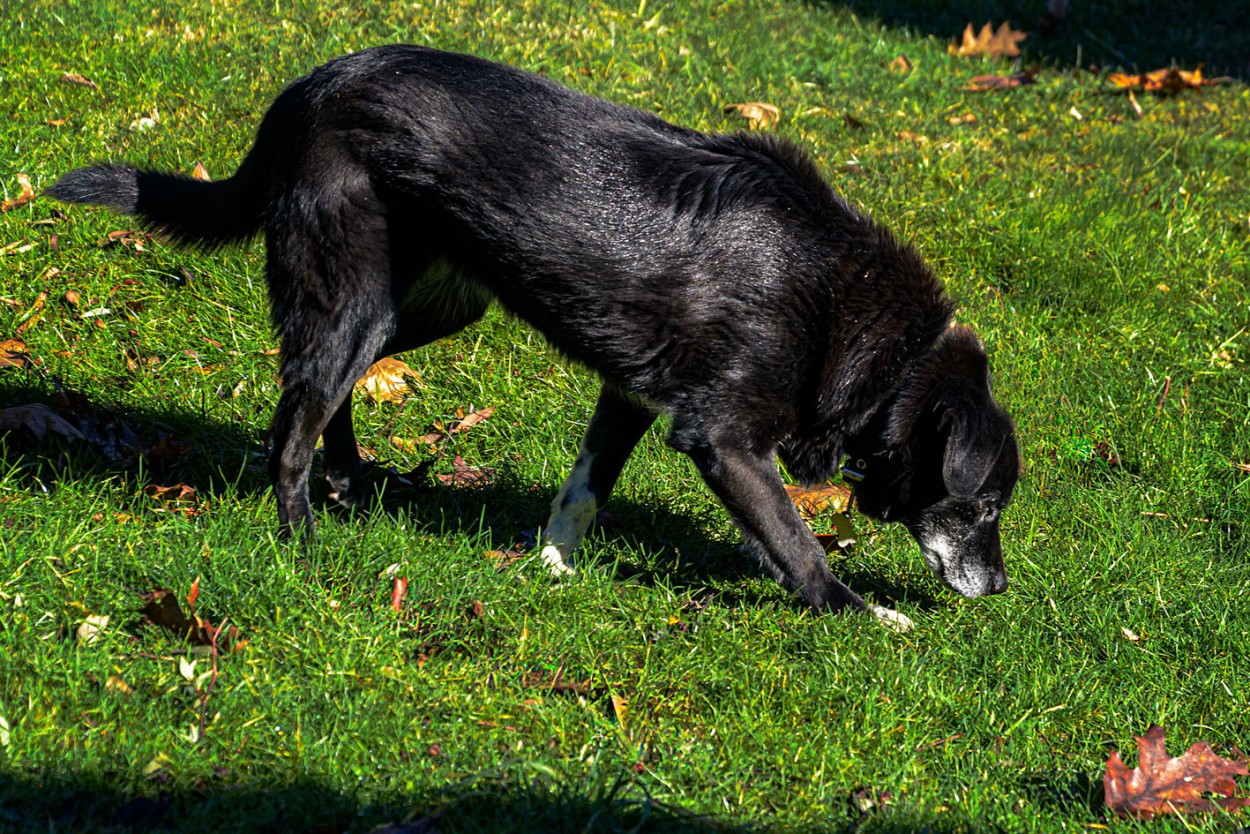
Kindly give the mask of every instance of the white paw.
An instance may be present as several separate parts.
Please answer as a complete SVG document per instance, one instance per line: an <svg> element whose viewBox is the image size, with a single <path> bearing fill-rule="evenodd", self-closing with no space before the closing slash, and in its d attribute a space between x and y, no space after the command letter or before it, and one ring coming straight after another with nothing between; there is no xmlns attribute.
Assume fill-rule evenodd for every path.
<svg viewBox="0 0 1250 834"><path fill-rule="evenodd" d="M869 603L868 610L884 625L898 632L905 632L914 628L914 623L910 618L891 609Z"/></svg>
<svg viewBox="0 0 1250 834"><path fill-rule="evenodd" d="M553 575L557 577L569 575L575 573L574 569L566 562L558 548L553 545L548 545L543 547L540 554L543 561Z"/></svg>

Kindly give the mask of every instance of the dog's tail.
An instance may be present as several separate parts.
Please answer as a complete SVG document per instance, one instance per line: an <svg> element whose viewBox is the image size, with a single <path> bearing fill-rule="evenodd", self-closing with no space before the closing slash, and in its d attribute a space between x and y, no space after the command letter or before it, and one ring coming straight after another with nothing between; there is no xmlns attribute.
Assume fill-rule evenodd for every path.
<svg viewBox="0 0 1250 834"><path fill-rule="evenodd" d="M70 171L43 193L63 202L103 206L121 214L138 217L147 224L164 232L178 242L213 247L249 238L259 231L268 212L269 193L284 142L284 120L273 117L272 111L262 122L255 144L232 177L217 181L200 180L181 174L143 170L120 164L100 164Z"/></svg>

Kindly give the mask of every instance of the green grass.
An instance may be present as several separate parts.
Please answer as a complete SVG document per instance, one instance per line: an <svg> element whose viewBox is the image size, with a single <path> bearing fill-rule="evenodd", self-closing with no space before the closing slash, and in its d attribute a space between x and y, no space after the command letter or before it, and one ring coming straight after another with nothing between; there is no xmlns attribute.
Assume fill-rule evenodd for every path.
<svg viewBox="0 0 1250 834"><path fill-rule="evenodd" d="M1069 69L1057 48L1032 88L984 96L961 90L972 75L1011 71L1009 63L949 58L942 16L979 22L995 9L895 1L875 20L868 6L764 0L342 4L189 0L131 5L37 0L8 8L0 32L0 183L15 197L19 172L40 189L66 170L104 157L226 176L246 150L261 113L285 83L331 56L381 42L409 41L488 55L703 130L738 129L721 107L761 99L782 107L781 132L809 148L841 192L920 247L991 349L997 394L1018 422L1027 471L1003 525L1012 590L996 599L965 601L935 585L905 532L859 520L861 543L833 568L856 589L913 617L917 630L900 636L862 618L810 616L736 554L733 526L656 427L634 456L611 508L616 521L587 540L578 579L555 585L531 562L501 564L483 554L526 541L572 461L597 385L502 315L410 357L425 383L401 406L357 404L357 433L385 464L407 472L430 457L396 447L470 407L494 406L493 418L446 444L432 471L448 472L453 455L497 470L486 490L424 489L390 494L373 510L344 515L319 503L320 540L307 550L274 540L276 513L258 449L278 390L258 247L203 255L162 244L97 246L127 220L39 200L0 216L0 341L20 335L37 364L0 368L0 408L80 392L97 412L97 443L60 446L15 431L0 439L0 830L229 831L356 831L442 811L439 831L882 831L1231 830L1227 818L1125 824L1100 806L1105 758L1155 722L1166 726L1173 755L1199 740L1250 747L1250 472L1250 179L1250 91L1238 84L1165 99L1139 95L1142 118L1096 74ZM139 593L166 586L183 598L199 576L198 612L239 626L247 648L221 657L213 691L181 675L180 660L208 671L209 655L141 622ZM199 514L184 516L143 493L150 484L194 486ZM1115 50L1154 57L1159 45L1136 19ZM892 796L862 819L849 800L861 785ZM88 614L110 617L95 643L73 638ZM187 446L181 454L130 454L164 435ZM403 613L389 606L394 575L410 580ZM1226 66L1239 42L1232 33L1210 47ZM100 90L61 82L66 71L89 76ZM907 75L888 68L899 53L916 65ZM555 672L584 691L554 691ZM25 315L47 293L37 321Z"/></svg>

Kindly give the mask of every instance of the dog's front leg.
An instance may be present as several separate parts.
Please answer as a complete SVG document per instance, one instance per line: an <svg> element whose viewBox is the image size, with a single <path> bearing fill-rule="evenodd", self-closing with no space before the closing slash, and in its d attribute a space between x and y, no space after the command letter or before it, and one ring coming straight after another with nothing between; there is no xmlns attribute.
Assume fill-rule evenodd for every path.
<svg viewBox="0 0 1250 834"><path fill-rule="evenodd" d="M655 413L643 404L605 385L601 392L595 411L581 445L575 465L553 501L551 514L542 534L541 557L555 575L571 573L569 558L580 543L599 508L605 504L632 450L655 419Z"/></svg>
<svg viewBox="0 0 1250 834"><path fill-rule="evenodd" d="M906 629L912 625L907 618L888 609L868 604L833 576L823 550L787 496L772 455L756 453L741 449L707 444L685 449L695 462L705 480L727 508L743 532L752 554L771 575L815 610L840 611L846 609L867 611L896 627Z"/></svg>

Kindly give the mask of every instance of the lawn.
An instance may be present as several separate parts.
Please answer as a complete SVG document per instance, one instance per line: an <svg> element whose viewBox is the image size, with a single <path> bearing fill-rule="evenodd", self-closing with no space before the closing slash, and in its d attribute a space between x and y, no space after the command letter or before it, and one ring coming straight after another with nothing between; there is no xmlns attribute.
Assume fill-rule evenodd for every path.
<svg viewBox="0 0 1250 834"><path fill-rule="evenodd" d="M657 425L637 450L571 581L552 582L530 548L590 415L598 383L498 312L456 337L404 357L418 375L399 404L357 397L356 428L387 488L371 507L347 514L314 495L320 536L308 549L279 540L261 444L279 386L258 244L203 254L179 249L108 213L35 199L0 214L0 341L21 340L0 364L0 408L39 403L71 418L84 439L0 433L0 831L367 831L388 823L412 832L1234 830L1248 814L1122 822L1102 805L1102 772L1113 749L1135 765L1134 737L1162 724L1172 756L1205 739L1221 754L1250 744L1250 91L1242 81L1164 96L1115 92L1110 69L1156 70L1172 57L1244 78L1250 52L1237 3L1072 2L1068 18L1029 36L1022 60L950 57L945 46L964 24L1008 19L1032 32L1044 3L580 0L363 4L228 0L108 4L87 0L17 0L0 29L0 198L18 199L24 174L37 192L67 170L102 158L227 177L280 88L327 58L378 43L413 42L489 56L704 131L747 129L724 105L761 100L781 108L774 130L810 150L836 189L922 251L990 350L996 394L1018 423L1025 473L1002 526L1011 590L992 599L962 600L933 581L906 531L855 517L860 541L832 567L854 589L913 618L917 628L901 635L866 618L811 615L742 558L732 524ZM214 649L140 613L156 590L224 630ZM990 94L966 90L973 76L1037 67L1036 84ZM444 431L487 407L491 416L463 432ZM464 466L484 471L485 486L457 483Z"/></svg>

